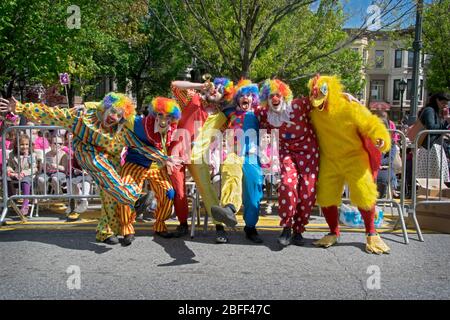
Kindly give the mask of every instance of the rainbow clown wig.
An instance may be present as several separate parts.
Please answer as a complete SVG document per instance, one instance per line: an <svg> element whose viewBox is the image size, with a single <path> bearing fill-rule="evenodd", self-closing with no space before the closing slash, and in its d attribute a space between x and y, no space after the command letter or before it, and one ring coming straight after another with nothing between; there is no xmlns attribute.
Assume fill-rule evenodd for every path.
<svg viewBox="0 0 450 320"><path fill-rule="evenodd" d="M287 104L290 104L293 98L292 92L288 85L280 80L276 79L272 80L266 79L261 87L260 92L261 106L266 107L271 94L280 94L284 99Z"/></svg>
<svg viewBox="0 0 450 320"><path fill-rule="evenodd" d="M223 99L228 103L229 103L233 100L234 94L234 82L227 78L216 78L212 81L216 89L222 94L223 94Z"/></svg>
<svg viewBox="0 0 450 320"><path fill-rule="evenodd" d="M123 121L125 121L136 114L135 107L134 103L129 97L124 94L111 92L104 97L99 106L100 111L106 111L112 107L118 109L123 110Z"/></svg>
<svg viewBox="0 0 450 320"><path fill-rule="evenodd" d="M257 85L251 82L251 80L245 79L241 79L237 84L235 88L234 103L239 106L239 100L242 96L250 94L252 97L252 104L251 108L256 107L259 105L259 90Z"/></svg>
<svg viewBox="0 0 450 320"><path fill-rule="evenodd" d="M154 117L156 117L157 114L161 114L172 117L173 119L178 120L181 118L181 109L180 107L174 99L170 99L165 97L157 97L152 100L150 105L148 109L150 115Z"/></svg>

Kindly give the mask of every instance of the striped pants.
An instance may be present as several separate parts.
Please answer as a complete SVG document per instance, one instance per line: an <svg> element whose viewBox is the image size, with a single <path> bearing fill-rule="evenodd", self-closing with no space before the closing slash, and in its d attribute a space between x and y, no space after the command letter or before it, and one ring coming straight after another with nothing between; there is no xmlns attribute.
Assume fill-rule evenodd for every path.
<svg viewBox="0 0 450 320"><path fill-rule="evenodd" d="M145 180L149 181L150 188L155 193L157 201L157 207L154 215L156 220L153 226L154 232L159 232L168 231L165 222L171 215L174 195L174 190L170 182L170 179L165 168L161 169L153 165L149 169L132 163L126 163L122 168L121 175L125 184L137 184L141 189ZM133 209L129 206L121 204L117 204L117 214L120 225L120 235L134 234L135 232L132 224L135 220L136 215Z"/></svg>
<svg viewBox="0 0 450 320"><path fill-rule="evenodd" d="M74 154L80 165L84 169L90 174L101 189L122 204L133 206L140 196L141 188L135 184L128 183L124 182L118 172L120 165L120 156L114 156L107 153L97 151L93 151L80 144L76 148Z"/></svg>
<svg viewBox="0 0 450 320"><path fill-rule="evenodd" d="M82 168L89 172L89 173L100 188L100 194L102 205L101 212L101 216L98 223L96 231L96 240L101 242L114 235L119 234L120 230L119 220L117 216L117 205L120 203L130 208L136 202L140 195L141 189L138 185L130 183L126 183L121 177L118 172L120 168L120 157L111 155L103 152L94 151L80 144L75 147L74 155Z"/></svg>

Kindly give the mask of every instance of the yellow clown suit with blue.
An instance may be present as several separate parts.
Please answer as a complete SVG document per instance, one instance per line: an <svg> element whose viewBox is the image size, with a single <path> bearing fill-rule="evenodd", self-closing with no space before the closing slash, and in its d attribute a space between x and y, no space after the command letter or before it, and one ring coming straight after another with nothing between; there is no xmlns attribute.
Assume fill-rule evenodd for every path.
<svg viewBox="0 0 450 320"><path fill-rule="evenodd" d="M214 218L218 221L224 222L227 226L232 227L237 224L236 213L243 203L246 238L256 243L261 243L262 241L257 232L256 227L259 218L260 202L262 197L263 175L258 155L259 137L259 121L255 113L259 103L259 88L249 80L240 80L236 87L234 99L235 109L224 110L229 120L226 134L227 146L227 155L222 167L222 177L221 206L213 206L211 212Z"/></svg>
<svg viewBox="0 0 450 320"><path fill-rule="evenodd" d="M152 225L156 234L167 238L178 234L168 232L165 222L171 215L175 192L170 182L170 178L166 167L160 166L143 155L135 148L130 148L127 152L125 163L121 171L121 175L125 183L137 184L141 189L146 179L149 183L149 187L156 194L157 205L154 215L156 222ZM132 130L142 142L149 146L153 146L165 154L168 154L168 149L172 140L172 136L177 127L177 122L181 116L181 109L175 100L163 97L157 97L152 100L148 107L149 114L145 117L140 116L136 116L132 124ZM134 211L131 207L119 204L117 210L121 228L120 232L124 237L123 245L130 245L134 239L134 231L133 224L136 216Z"/></svg>
<svg viewBox="0 0 450 320"><path fill-rule="evenodd" d="M343 95L343 87L339 79L334 76L322 76L318 75L309 81L310 99L313 109L311 113L312 122L319 142L320 154L319 179L317 185L317 202L321 207L331 232L313 244L317 246L328 247L336 243L340 237L338 215L338 206L341 201L344 185L348 184L351 202L357 206L365 223L366 233L366 252L378 254L389 253L390 249L381 239L375 229L374 223L375 215L375 205L378 195L375 181L380 162L381 154L390 150L391 145L389 132L379 118L371 113L366 107L354 101L350 101Z"/></svg>
<svg viewBox="0 0 450 320"><path fill-rule="evenodd" d="M130 121L135 117L135 108L131 99L122 94L111 92L99 103L95 102L85 102L85 109L50 107L43 104L37 104L29 103L23 104L16 102L15 111L23 115L30 120L43 124L61 126L71 129L73 133L73 144L74 154L81 167L91 175L100 188L100 194L102 201L102 214L98 224L96 239L109 244L115 244L119 242L115 235L119 233L119 223L116 213L117 202L133 207L139 213L144 212L151 201L151 194L141 195L141 188L135 184L125 184L118 172L120 167L120 155L124 146L135 149L150 160L166 164L171 160L155 147L146 145L129 129L132 125Z"/></svg>

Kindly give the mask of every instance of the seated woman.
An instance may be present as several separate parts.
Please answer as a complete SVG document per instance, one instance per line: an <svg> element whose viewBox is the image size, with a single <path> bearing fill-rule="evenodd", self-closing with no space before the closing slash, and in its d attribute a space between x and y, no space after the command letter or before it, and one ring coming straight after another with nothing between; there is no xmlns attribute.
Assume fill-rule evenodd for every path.
<svg viewBox="0 0 450 320"><path fill-rule="evenodd" d="M21 195L30 195L32 182L37 172L37 157L32 151L30 138L26 135L21 135L19 138L19 146L17 149L17 144L13 144L13 149L8 158L7 165L8 187L8 195L11 196L17 194L18 189L15 185L20 184ZM24 199L21 209L21 211L24 216L28 215L29 207L29 199Z"/></svg>
<svg viewBox="0 0 450 320"><path fill-rule="evenodd" d="M48 190L45 190L46 183L50 182L53 191L57 194L61 193L61 185L66 183L66 175L68 164L68 157L66 153L62 150L63 142L61 137L53 137L50 144L51 150L45 154L45 160L43 163L43 167L37 179L37 183L38 189L41 194L46 194Z"/></svg>

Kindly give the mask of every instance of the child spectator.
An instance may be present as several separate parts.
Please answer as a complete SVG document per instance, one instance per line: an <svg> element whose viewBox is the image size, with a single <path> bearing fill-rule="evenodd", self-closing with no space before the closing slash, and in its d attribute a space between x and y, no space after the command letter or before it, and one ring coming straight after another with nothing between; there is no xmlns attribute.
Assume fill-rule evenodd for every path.
<svg viewBox="0 0 450 320"><path fill-rule="evenodd" d="M52 137L50 145L51 150L45 154L45 161L42 165L46 167L41 170L42 173L38 176L38 191L45 195L46 191L45 188L46 182L50 182L52 187L53 191L58 194L60 193L62 184L66 183L66 174L68 166L68 157L66 153L62 150L63 145L63 141L61 137Z"/></svg>
<svg viewBox="0 0 450 320"><path fill-rule="evenodd" d="M88 173L83 170L77 161L76 158L72 158L72 172L71 176L72 192L75 195L89 195L91 189L92 177ZM74 201L75 207L73 209L69 206L67 213L68 213L68 220L76 220L79 218L79 214L85 212L88 207L88 202L87 198L81 198L79 203L76 204L77 200ZM67 175L70 176L70 171Z"/></svg>
<svg viewBox="0 0 450 320"><path fill-rule="evenodd" d="M36 155L32 152L30 138L26 135L21 135L19 138L19 148L17 144L13 144L13 150L9 155L7 165L8 187L8 191L9 197L17 193L16 183L20 183L21 191L22 195L30 195L32 182L37 172L37 160ZM23 215L28 215L29 205L29 199L24 199L21 209Z"/></svg>

